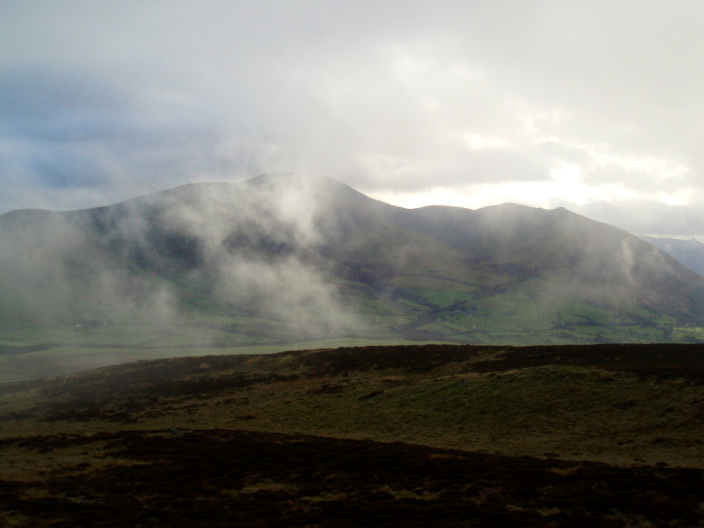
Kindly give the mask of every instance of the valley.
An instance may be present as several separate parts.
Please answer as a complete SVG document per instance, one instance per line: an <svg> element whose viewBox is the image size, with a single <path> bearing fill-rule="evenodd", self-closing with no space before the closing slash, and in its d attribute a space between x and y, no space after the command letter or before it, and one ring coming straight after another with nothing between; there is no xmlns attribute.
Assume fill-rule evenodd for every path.
<svg viewBox="0 0 704 528"><path fill-rule="evenodd" d="M544 344L586 344L598 342L655 342L694 343L704 341L704 330L697 326L678 326L672 318L646 319L640 324L619 322L616 315L611 316L588 306L570 312L558 310L549 324L527 301L504 301L492 311L487 306L470 314L457 304L443 304L454 298L451 293L425 290L425 295L434 298L439 305L423 304L429 311L396 327L364 332L342 329L317 332L301 329L288 321L239 317L192 317L168 324L163 322L147 324L141 321L84 321L62 325L19 324L11 322L0 324L0 383L67 374L95 368L147 359L208 355L263 354L291 350L361 346L467 342L475 344L531 345Z"/></svg>

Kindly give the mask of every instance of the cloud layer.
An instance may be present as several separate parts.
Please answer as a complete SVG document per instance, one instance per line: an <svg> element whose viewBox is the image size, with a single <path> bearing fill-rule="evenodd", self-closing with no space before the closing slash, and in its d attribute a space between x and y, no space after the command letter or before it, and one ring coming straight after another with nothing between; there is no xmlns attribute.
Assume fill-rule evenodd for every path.
<svg viewBox="0 0 704 528"><path fill-rule="evenodd" d="M95 206L194 180L237 180L277 170L337 178L375 197L408 206L445 202L472 208L509 201L544 207L561 206L642 233L692 236L704 233L701 215L704 156L698 140L704 136L704 76L699 55L703 43L704 5L698 2L446 2L324 2L309 0L286 2L165 1L112 3L50 0L27 3L0 1L0 126L0 212L23 207L74 208Z"/></svg>

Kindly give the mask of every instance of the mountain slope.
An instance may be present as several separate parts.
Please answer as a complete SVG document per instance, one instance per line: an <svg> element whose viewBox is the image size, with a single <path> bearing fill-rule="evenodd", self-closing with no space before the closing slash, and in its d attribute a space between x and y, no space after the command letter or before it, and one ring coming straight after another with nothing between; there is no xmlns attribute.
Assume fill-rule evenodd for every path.
<svg viewBox="0 0 704 528"><path fill-rule="evenodd" d="M704 275L704 244L695 239L685 240L666 238L642 236L641 238L650 244L663 250L670 254L683 265L701 275Z"/></svg>
<svg viewBox="0 0 704 528"><path fill-rule="evenodd" d="M248 344L291 341L337 335L484 342L538 342L670 339L670 326L699 320L704 312L704 280L659 249L619 229L587 219L563 209L545 210L510 204L475 210L436 206L409 210L378 202L334 180L269 175L234 184L216 183L191 184L110 206L73 212L17 211L0 216L0 313L5 321L31 321L60 326L128 324L199 325L220 331L219 340Z"/></svg>

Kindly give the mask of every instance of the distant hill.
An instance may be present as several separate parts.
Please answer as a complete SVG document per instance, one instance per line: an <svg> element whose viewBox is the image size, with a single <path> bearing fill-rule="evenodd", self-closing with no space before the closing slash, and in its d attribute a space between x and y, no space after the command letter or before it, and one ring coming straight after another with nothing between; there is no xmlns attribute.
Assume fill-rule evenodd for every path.
<svg viewBox="0 0 704 528"><path fill-rule="evenodd" d="M210 332L201 340L225 346L279 343L335 337L398 338L456 342L539 343L670 340L674 326L701 321L704 310L704 279L656 247L620 229L560 209L546 210L510 204L475 210L436 206L408 210L376 201L335 180L266 175L240 183L203 183L187 185L110 206L62 213L36 210L13 211L0 217L0 315L5 325L27 323L56 330L44 335L43 342L71 340L57 329L81 330L107 347L133 338L133 328L171 327L169 337L160 330L133 341L140 346L183 346L178 329L199 328L188 335Z"/></svg>
<svg viewBox="0 0 704 528"><path fill-rule="evenodd" d="M688 240L644 236L640 237L647 242L665 251L671 255L682 264L700 275L704 275L704 243L693 238Z"/></svg>

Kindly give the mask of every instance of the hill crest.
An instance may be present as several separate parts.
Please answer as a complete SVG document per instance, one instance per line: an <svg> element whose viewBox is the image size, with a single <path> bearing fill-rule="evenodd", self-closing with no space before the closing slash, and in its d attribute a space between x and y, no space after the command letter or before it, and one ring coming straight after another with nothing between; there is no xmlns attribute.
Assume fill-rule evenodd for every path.
<svg viewBox="0 0 704 528"><path fill-rule="evenodd" d="M206 324L220 329L218 340L233 344L267 344L343 335L370 338L404 338L458 342L537 343L670 340L675 326L698 322L704 312L704 279L679 264L666 253L622 230L582 217L563 208L548 210L508 203L476 210L441 206L406 209L379 202L336 180L299 178L291 175L268 175L237 183L193 183L104 207L59 213L27 210L0 215L1 314L6 321L31 321L40 325L74 325L96 320L109 325L151 321L155 324Z"/></svg>

